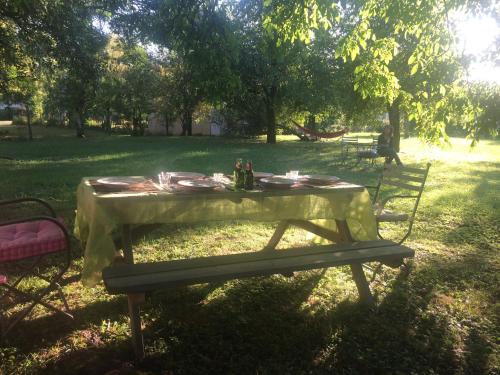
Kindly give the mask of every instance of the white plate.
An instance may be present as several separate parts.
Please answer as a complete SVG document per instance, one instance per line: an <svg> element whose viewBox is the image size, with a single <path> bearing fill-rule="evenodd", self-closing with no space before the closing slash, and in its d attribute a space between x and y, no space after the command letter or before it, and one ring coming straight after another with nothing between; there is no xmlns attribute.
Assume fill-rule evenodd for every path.
<svg viewBox="0 0 500 375"><path fill-rule="evenodd" d="M288 188L295 184L297 182L296 180L287 178L283 176L275 176L267 178L263 178L259 181L267 186L278 188Z"/></svg>
<svg viewBox="0 0 500 375"><path fill-rule="evenodd" d="M262 172L258 172L254 171L253 173L254 179L259 180L263 178L269 178L275 175L272 173Z"/></svg>
<svg viewBox="0 0 500 375"><path fill-rule="evenodd" d="M325 175L303 175L305 176L301 176L301 178L312 184L324 185L331 184L340 180L339 178L335 176Z"/></svg>
<svg viewBox="0 0 500 375"><path fill-rule="evenodd" d="M205 175L200 173L190 172L171 172L165 171L165 173L170 173L171 177L175 180L190 180L199 179L205 177Z"/></svg>
<svg viewBox="0 0 500 375"><path fill-rule="evenodd" d="M179 186L187 187L192 189L201 190L212 190L222 185L219 183L209 179L204 179L202 180L181 180L177 182Z"/></svg>
<svg viewBox="0 0 500 375"><path fill-rule="evenodd" d="M143 177L105 177L97 180L98 183L109 185L127 186L128 185L145 182L147 180Z"/></svg>

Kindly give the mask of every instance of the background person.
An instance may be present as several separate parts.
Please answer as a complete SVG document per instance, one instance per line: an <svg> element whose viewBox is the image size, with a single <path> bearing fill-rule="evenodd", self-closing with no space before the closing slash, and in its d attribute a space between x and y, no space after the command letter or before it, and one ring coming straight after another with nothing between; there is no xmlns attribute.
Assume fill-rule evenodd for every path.
<svg viewBox="0 0 500 375"><path fill-rule="evenodd" d="M378 137L378 144L377 149L378 155L386 157L385 163L389 165L392 161L394 159L399 166L403 165L393 146L393 129L391 125L386 125L383 130L383 131Z"/></svg>

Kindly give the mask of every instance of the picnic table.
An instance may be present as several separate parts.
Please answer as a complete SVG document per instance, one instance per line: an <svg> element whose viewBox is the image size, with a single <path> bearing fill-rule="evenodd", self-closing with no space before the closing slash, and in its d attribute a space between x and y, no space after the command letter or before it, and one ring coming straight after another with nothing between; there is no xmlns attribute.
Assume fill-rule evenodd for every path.
<svg viewBox="0 0 500 375"><path fill-rule="evenodd" d="M127 294L132 338L136 358L141 359L145 356L140 313L140 306L144 301L146 293L159 289L275 274L292 275L296 271L349 265L362 303L372 303L373 299L362 267L362 263L375 261L392 263L414 255L413 250L393 242L377 240L376 222L369 194L363 186L340 181L326 186L313 186L302 183L295 183L287 189L271 189L258 187L250 191L235 191L222 186L208 192L192 191L176 187L165 191L150 179L125 189L111 189L99 183L100 178L84 178L77 189L77 211L74 234L85 244L84 264L81 281L91 287L103 279L108 292L112 294ZM265 222L279 222L265 248L243 253L135 264L131 238L131 227L138 225L169 223L197 223L233 220L245 220ZM300 247L275 251L276 247L289 226L297 226L335 244ZM116 255L115 239L120 233L125 261L110 267Z"/></svg>
<svg viewBox="0 0 500 375"><path fill-rule="evenodd" d="M348 229L354 241L377 240L375 217L369 195L365 187L345 182L339 182L330 186L313 187L299 186L289 189L276 189L270 190L256 189L252 191L229 191L225 189L207 192L179 191L162 191L152 182L132 191L109 191L97 181L98 177L83 178L77 189L77 209L74 234L84 245L84 262L82 274L82 283L87 286L92 286L101 281L103 269L112 263L116 255L115 240L117 236L123 235L126 241L130 234L131 226L149 224L190 223L200 223L218 221L246 220L261 222L292 222L307 229L322 234L317 224L320 223L329 229L328 234L339 224ZM277 231L270 240L277 243L284 231L283 225L278 224ZM128 262L133 262L131 251L125 251L125 257Z"/></svg>

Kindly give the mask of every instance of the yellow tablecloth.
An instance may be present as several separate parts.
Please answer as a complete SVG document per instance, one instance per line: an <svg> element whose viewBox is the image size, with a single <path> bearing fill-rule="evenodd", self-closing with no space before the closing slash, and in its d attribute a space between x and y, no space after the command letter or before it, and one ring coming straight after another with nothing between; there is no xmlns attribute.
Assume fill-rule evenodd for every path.
<svg viewBox="0 0 500 375"><path fill-rule="evenodd" d="M122 224L187 223L195 223L215 221L246 220L266 222L290 219L328 221L330 227L333 219L346 220L354 240L376 240L376 224L368 192L362 187L349 184L343 184L321 189L285 190L266 192L227 192L195 193L185 194L161 192L153 193L113 193L99 194L95 192L89 180L94 178L84 178L77 189L77 209L74 232L76 237L81 240L85 247L82 280L85 286L92 286L101 280L101 270L113 261L115 254L113 235L118 233Z"/></svg>

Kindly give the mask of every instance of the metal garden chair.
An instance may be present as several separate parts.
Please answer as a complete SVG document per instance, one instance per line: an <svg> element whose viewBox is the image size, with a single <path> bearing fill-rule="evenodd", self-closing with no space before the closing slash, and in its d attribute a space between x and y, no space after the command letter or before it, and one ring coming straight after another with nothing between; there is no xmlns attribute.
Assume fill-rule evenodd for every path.
<svg viewBox="0 0 500 375"><path fill-rule="evenodd" d="M399 242L400 244L405 241L411 233L419 203L421 198L431 163L428 163L426 168L418 168L402 166L387 166L380 176L376 186L372 201L373 202L376 216L379 238L384 239L380 230L380 223L387 222L404 222L408 223L407 229L404 235ZM405 199L413 200L413 205L408 212L399 212L391 210L386 207L389 202ZM383 196L386 188L399 188L398 193Z"/></svg>
<svg viewBox="0 0 500 375"><path fill-rule="evenodd" d="M35 203L47 211L48 215L40 215L20 218L0 223L0 316L2 320L1 339L5 338L10 331L33 310L35 306L39 305L68 317L73 318L69 311L69 307L63 293L59 282L71 263L70 246L70 239L67 230L61 220L57 218L54 210L47 202L34 198L23 198L6 201L0 201L1 217L8 209L8 205L14 213L27 203ZM47 285L36 291L25 291L22 287L22 281L32 277L43 280ZM57 293L64 306L64 311L49 302L49 298L53 292ZM6 313L10 306L14 311L19 304L24 307L7 318ZM44 265L49 259L54 258L48 267ZM54 254L63 253L62 259Z"/></svg>
<svg viewBox="0 0 500 375"><path fill-rule="evenodd" d="M411 233L415 219L416 214L431 164L429 162L425 168L420 168L401 166L387 166L379 177L378 182L376 186L367 186L367 188L373 188L374 192L372 200L376 217L377 225L377 232L380 239L386 239L382 236L381 229L381 223L406 223L407 227L402 238L397 242L400 244L404 242ZM404 212L388 209L387 204L398 200L408 200L410 204ZM374 269L370 268L373 272L370 282L374 280L382 266L382 262ZM403 265L403 260L400 262L385 263L385 265L395 268ZM396 194L393 190L397 190Z"/></svg>
<svg viewBox="0 0 500 375"><path fill-rule="evenodd" d="M341 149L341 156L340 154L342 164L345 164L348 158L350 149L354 149L357 150L358 146L358 137L356 136L342 136L341 141L340 139Z"/></svg>
<svg viewBox="0 0 500 375"><path fill-rule="evenodd" d="M377 137L372 137L371 142L367 143L360 143L357 152L357 165L363 160L369 160L372 167L374 165L377 158L382 157L378 153L378 141Z"/></svg>

